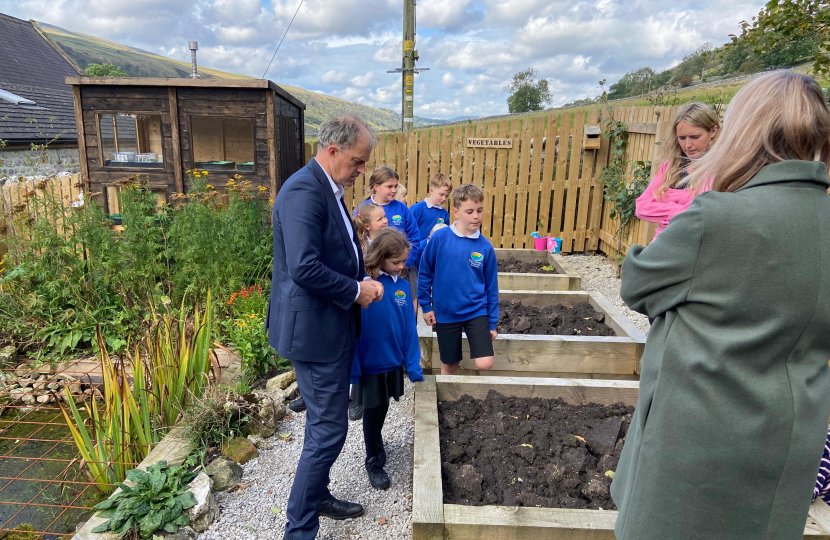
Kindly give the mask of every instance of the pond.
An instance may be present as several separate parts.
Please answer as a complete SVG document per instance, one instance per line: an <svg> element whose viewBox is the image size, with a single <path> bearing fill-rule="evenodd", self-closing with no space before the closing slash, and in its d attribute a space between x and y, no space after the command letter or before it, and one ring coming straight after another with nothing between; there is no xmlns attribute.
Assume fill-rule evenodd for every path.
<svg viewBox="0 0 830 540"><path fill-rule="evenodd" d="M91 507L103 499L104 495L93 485L86 469L82 467L78 452L62 413L55 404L30 408L8 406L0 417L0 533L19 528L23 524L29 524L46 539L69 538L74 534L76 525L92 514Z"/></svg>

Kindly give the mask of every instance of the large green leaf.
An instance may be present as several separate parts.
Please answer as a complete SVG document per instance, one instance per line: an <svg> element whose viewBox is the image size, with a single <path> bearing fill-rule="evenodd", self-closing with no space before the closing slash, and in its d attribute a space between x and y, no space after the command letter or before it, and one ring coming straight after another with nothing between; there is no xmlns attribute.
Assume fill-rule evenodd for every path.
<svg viewBox="0 0 830 540"><path fill-rule="evenodd" d="M140 521L141 537L146 538L150 536L154 532L161 528L163 523L163 517L162 513L151 511Z"/></svg>
<svg viewBox="0 0 830 540"><path fill-rule="evenodd" d="M109 498L100 502L93 507L93 509L98 510L108 510L116 506L117 499L116 501L114 498Z"/></svg>
<svg viewBox="0 0 830 540"><path fill-rule="evenodd" d="M98 527L93 528L91 532L96 533L103 533L109 531L111 522L112 521L108 520L107 521L97 526Z"/></svg>
<svg viewBox="0 0 830 540"><path fill-rule="evenodd" d="M127 521L124 522L117 532L119 538L123 538L126 535L136 527L136 523L134 518L130 517Z"/></svg>
<svg viewBox="0 0 830 540"><path fill-rule="evenodd" d="M186 510L192 507L197 504L196 499L192 492L188 491L177 497L177 501L181 502L182 509Z"/></svg>
<svg viewBox="0 0 830 540"><path fill-rule="evenodd" d="M188 525L190 521L189 516L187 513L183 513L173 522L180 526L186 526Z"/></svg>
<svg viewBox="0 0 830 540"><path fill-rule="evenodd" d="M159 471L153 471L150 475L149 484L152 490L157 492L161 490L164 486L167 480L167 475Z"/></svg>
<svg viewBox="0 0 830 540"><path fill-rule="evenodd" d="M142 483L146 483L149 481L149 477L148 473L142 470L138 469L133 469L126 472L127 479L137 484Z"/></svg>
<svg viewBox="0 0 830 540"><path fill-rule="evenodd" d="M178 531L179 527L178 525L172 522L165 524L164 529L166 532L174 534Z"/></svg>

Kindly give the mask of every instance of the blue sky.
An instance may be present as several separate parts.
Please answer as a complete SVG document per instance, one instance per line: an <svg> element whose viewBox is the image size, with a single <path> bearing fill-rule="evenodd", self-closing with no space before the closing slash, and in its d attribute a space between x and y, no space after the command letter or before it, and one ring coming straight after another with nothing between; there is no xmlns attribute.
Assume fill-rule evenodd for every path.
<svg viewBox="0 0 830 540"><path fill-rule="evenodd" d="M416 115L435 118L507 113L506 95L502 89L515 72L533 66L552 84L553 106L596 94L600 78L613 82L628 71L649 65L658 71L675 65L683 56L708 40L719 46L738 30L740 21L756 15L765 2L728 0L601 0L581 1L539 0L419 0L417 8L417 48L421 58L417 66L431 69L416 78ZM188 40L199 40L199 63L260 78L300 0L0 0L0 12L24 19L34 19L141 48L182 60L189 60ZM386 73L401 64L402 0L305 0L289 33L267 75L271 80L375 106L400 110L400 76Z"/></svg>

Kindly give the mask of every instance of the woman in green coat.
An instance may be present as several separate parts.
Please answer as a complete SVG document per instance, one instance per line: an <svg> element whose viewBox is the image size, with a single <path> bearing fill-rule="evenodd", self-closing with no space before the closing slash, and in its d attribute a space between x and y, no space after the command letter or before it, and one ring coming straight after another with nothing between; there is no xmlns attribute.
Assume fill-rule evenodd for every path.
<svg viewBox="0 0 830 540"><path fill-rule="evenodd" d="M610 492L620 511L615 530L618 540L793 540L802 538L830 415L830 204L828 170L830 163L830 116L819 85L806 76L784 70L757 79L741 90L731 102L720 141L698 164L689 181L700 187L713 180L713 190L698 195L688 210L674 218L660 237L646 248L632 246L623 265L621 296L632 309L655 318L643 355L639 400Z"/></svg>

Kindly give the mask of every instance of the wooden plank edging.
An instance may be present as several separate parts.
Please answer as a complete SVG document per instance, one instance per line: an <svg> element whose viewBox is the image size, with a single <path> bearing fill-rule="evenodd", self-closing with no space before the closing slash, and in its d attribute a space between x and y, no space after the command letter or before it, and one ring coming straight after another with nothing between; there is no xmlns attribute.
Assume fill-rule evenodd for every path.
<svg viewBox="0 0 830 540"><path fill-rule="evenodd" d="M415 385L413 484L412 516L413 540L444 540L444 512L440 457L436 387L435 377L426 375L424 382Z"/></svg>

